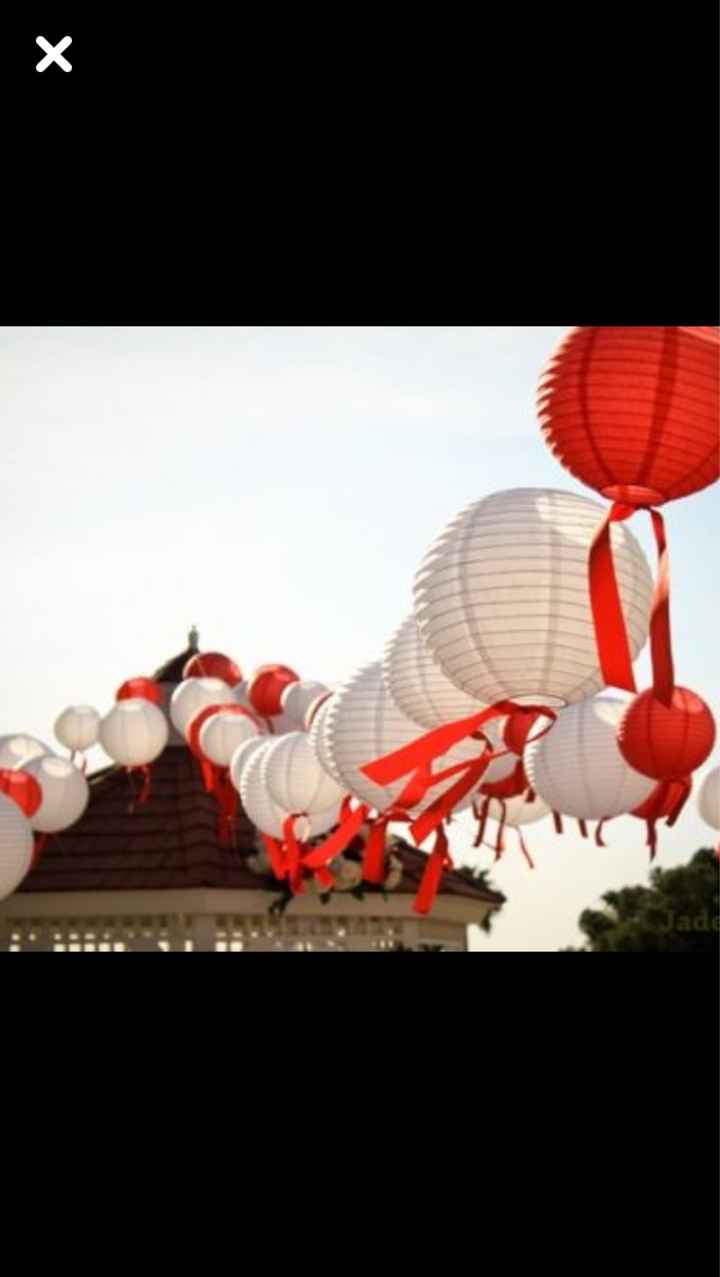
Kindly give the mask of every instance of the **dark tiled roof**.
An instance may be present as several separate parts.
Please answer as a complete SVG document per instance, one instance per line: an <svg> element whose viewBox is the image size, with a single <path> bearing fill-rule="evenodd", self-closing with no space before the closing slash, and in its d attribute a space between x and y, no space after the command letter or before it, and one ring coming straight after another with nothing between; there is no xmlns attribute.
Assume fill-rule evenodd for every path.
<svg viewBox="0 0 720 1277"><path fill-rule="evenodd" d="M268 890L269 883L246 867L246 857L258 851L256 831L241 809L236 822L234 847L226 847L220 842L217 801L204 790L198 763L186 747L169 746L153 765L150 798L130 811L131 804L140 787L140 778L128 776L124 769L113 765L89 777L91 798L83 817L74 826L48 839L38 865L19 886L18 892L96 891L195 888L223 888L237 890ZM503 897L459 873L447 873L442 881L442 893L500 905ZM399 893L415 894L426 863L426 855L401 841L393 849L404 863ZM155 672L157 681L174 682L182 678L182 668L195 649L189 648Z"/></svg>

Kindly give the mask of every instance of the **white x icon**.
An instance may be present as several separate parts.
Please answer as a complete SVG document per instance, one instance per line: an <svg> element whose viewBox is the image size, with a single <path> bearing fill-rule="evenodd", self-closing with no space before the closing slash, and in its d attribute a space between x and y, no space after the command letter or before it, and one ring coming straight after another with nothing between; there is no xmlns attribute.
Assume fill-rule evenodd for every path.
<svg viewBox="0 0 720 1277"><path fill-rule="evenodd" d="M52 46L44 36L38 36L35 43L46 52L47 56L37 63L36 70L42 72L55 62L63 71L68 72L72 70L72 65L68 60L61 56L63 52L72 42L72 37L65 36L56 46Z"/></svg>

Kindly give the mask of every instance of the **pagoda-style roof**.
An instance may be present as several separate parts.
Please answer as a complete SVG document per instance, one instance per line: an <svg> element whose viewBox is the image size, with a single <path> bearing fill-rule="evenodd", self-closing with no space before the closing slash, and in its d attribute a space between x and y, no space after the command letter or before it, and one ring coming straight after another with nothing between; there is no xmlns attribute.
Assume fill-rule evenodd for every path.
<svg viewBox="0 0 720 1277"><path fill-rule="evenodd" d="M213 795L206 793L197 761L187 747L170 744L152 766L151 791L146 803L136 802L141 785L140 778L113 764L89 776L90 800L84 815L71 828L49 837L39 861L16 890L20 893L161 890L171 888L218 888L283 892L281 884L253 872L246 861L260 850L259 834L240 807L235 823L233 845L226 847L220 839L219 807ZM444 875L441 894L469 898L498 907L505 898L465 875L453 872ZM427 860L425 854L400 841L392 849L403 862L403 878L396 892L415 895ZM195 650L191 647L161 667L153 676L159 681L171 684L180 680L183 666Z"/></svg>

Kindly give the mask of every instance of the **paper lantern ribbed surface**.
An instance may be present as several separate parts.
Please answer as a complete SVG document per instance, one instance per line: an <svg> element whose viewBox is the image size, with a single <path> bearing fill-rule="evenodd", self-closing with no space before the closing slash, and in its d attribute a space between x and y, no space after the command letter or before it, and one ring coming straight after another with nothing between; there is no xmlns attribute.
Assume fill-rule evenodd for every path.
<svg viewBox="0 0 720 1277"><path fill-rule="evenodd" d="M508 699L557 707L582 701L603 687L590 599L588 563L590 546L606 511L596 502L574 494L546 489L517 489L495 494L470 506L453 520L426 554L415 579L415 614L421 635L448 678L468 694L490 705ZM653 580L641 546L626 526L614 525L611 534L616 570L633 658L647 640Z"/></svg>
<svg viewBox="0 0 720 1277"><path fill-rule="evenodd" d="M550 814L551 807L542 799L537 794L533 801L529 801L524 794L501 801L491 797L488 803L487 812L488 818L497 822L515 828L539 822Z"/></svg>
<svg viewBox="0 0 720 1277"><path fill-rule="evenodd" d="M10 769L21 766L31 759L54 753L49 746L31 736L22 734L0 736L0 768L6 768Z"/></svg>
<svg viewBox="0 0 720 1277"><path fill-rule="evenodd" d="M720 829L720 768L715 768L704 779L698 795L698 808L701 817L706 824L715 829Z"/></svg>
<svg viewBox="0 0 720 1277"><path fill-rule="evenodd" d="M245 768L256 751L269 743L269 738L265 736L256 736L245 741L235 749L230 764L230 779L236 790L240 793L243 773Z"/></svg>
<svg viewBox="0 0 720 1277"><path fill-rule="evenodd" d="M317 708L308 733L308 741L319 762L328 775L340 785L345 785L342 776L335 764L327 746L325 731L326 721L335 693L326 700Z"/></svg>
<svg viewBox="0 0 720 1277"><path fill-rule="evenodd" d="M261 771L264 782L270 795L279 806L292 813L312 813L325 811L334 805L338 810L346 790L329 776L319 762L304 732L295 732L288 734L273 742L263 755Z"/></svg>
<svg viewBox="0 0 720 1277"><path fill-rule="evenodd" d="M604 697L568 707L559 713L557 720L547 735L527 748L524 758L527 775L536 794L554 811L583 820L603 820L632 812L642 804L655 789L655 782L630 768L621 755L617 740L617 727L627 706L625 702Z"/></svg>
<svg viewBox="0 0 720 1277"><path fill-rule="evenodd" d="M628 705L618 728L618 739L620 750L628 764L643 774L658 780L679 779L690 775L701 766L711 754L716 738L715 722L708 706L694 693L684 688L674 687L671 704L667 707L655 697L652 691L644 692Z"/></svg>
<svg viewBox="0 0 720 1277"><path fill-rule="evenodd" d="M81 751L89 748L97 743L99 736L100 713L91 706L70 706L62 712L56 721L54 728L55 735L60 744L73 751Z"/></svg>
<svg viewBox="0 0 720 1277"><path fill-rule="evenodd" d="M259 729L254 721L244 714L218 711L204 723L199 733L199 745L201 753L218 767L229 767L237 748L247 740L260 738Z"/></svg>
<svg viewBox="0 0 720 1277"><path fill-rule="evenodd" d="M100 742L104 750L113 761L125 767L135 767L149 764L161 754L168 740L168 724L164 714L155 704L141 697L118 701L101 722L99 733Z"/></svg>
<svg viewBox="0 0 720 1277"><path fill-rule="evenodd" d="M0 794L0 900L6 899L17 887L29 871L33 856L33 836L31 827L27 819L12 800L4 794Z"/></svg>
<svg viewBox="0 0 720 1277"><path fill-rule="evenodd" d="M720 366L720 331L705 327L584 327L573 328L551 360L540 382L539 413L545 439L556 457L574 476L613 501L634 505L656 505L697 492L718 480L720 465L718 389Z"/></svg>
<svg viewBox="0 0 720 1277"><path fill-rule="evenodd" d="M188 660L183 669L183 679L194 677L214 677L219 678L233 688L242 682L242 673L237 664L224 654L215 652L207 652L205 653L197 653Z"/></svg>
<svg viewBox="0 0 720 1277"><path fill-rule="evenodd" d="M403 714L391 697L383 680L381 662L374 662L355 673L333 696L323 720L323 745L345 789L381 813L399 797L407 782L403 779L387 786L380 786L367 778L359 769L365 764L414 741L418 736L418 725ZM481 742L470 740L454 747L436 761L434 771L439 772L455 764L479 758L485 747ZM457 782L457 775L434 786L419 805L412 810L416 813L422 811ZM457 810L470 805L471 799L467 797Z"/></svg>
<svg viewBox="0 0 720 1277"><path fill-rule="evenodd" d="M281 707L284 714L294 721L297 726L304 728L306 713L318 697L327 693L329 689L320 682L312 680L301 680L287 685L281 695Z"/></svg>
<svg viewBox="0 0 720 1277"><path fill-rule="evenodd" d="M251 756L243 769L239 791L243 808L250 821L262 832L278 839L284 839L284 822L293 813L283 808L272 799L262 775L262 766L268 745L265 741L265 747L258 750ZM327 811L300 818L295 825L296 836L302 840L320 836L332 829L338 820L337 807Z"/></svg>
<svg viewBox="0 0 720 1277"><path fill-rule="evenodd" d="M423 641L414 616L409 616L393 635L386 646L383 664L383 679L394 701L408 718L429 729L457 721L478 712L483 706L477 699L463 692L448 679Z"/></svg>
<svg viewBox="0 0 720 1277"><path fill-rule="evenodd" d="M59 832L76 822L86 809L89 799L89 787L84 775L68 760L50 754L31 760L22 768L37 779L42 793L42 802L30 821L32 828L43 833Z"/></svg>
<svg viewBox="0 0 720 1277"><path fill-rule="evenodd" d="M193 678L185 680L178 685L172 695L170 702L170 714L171 720L177 731L184 735L192 719L202 710L213 704L225 704L238 703L233 690L221 679L210 677L208 678Z"/></svg>

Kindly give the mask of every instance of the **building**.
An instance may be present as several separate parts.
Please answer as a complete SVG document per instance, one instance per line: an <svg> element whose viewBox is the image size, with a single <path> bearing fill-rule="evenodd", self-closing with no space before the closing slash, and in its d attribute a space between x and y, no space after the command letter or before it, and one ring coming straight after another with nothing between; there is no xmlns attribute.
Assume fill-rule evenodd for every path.
<svg viewBox="0 0 720 1277"><path fill-rule="evenodd" d="M386 893L372 887L361 894L335 890L325 902L314 892L286 900L284 889L263 866L264 850L257 832L240 809L230 848L220 840L217 801L204 790L198 763L173 727L167 747L152 767L152 788L148 801L130 810L139 782L115 765L90 776L91 800L82 818L73 826L49 839L39 862L12 896L0 904L0 949L19 951L390 951L397 948L467 950L467 926L481 923L502 905L504 897L457 871L446 874L431 917L420 918L411 908L425 865L425 855L398 839L393 848L403 871L397 889ZM166 704L195 648L193 631L189 648L160 668L153 677L162 685Z"/></svg>

